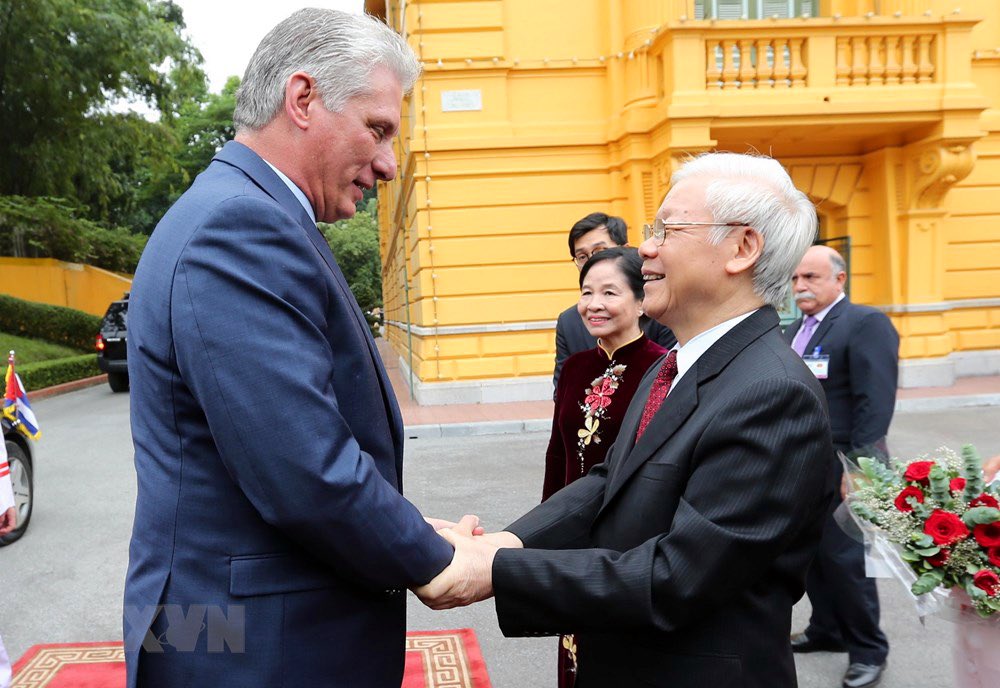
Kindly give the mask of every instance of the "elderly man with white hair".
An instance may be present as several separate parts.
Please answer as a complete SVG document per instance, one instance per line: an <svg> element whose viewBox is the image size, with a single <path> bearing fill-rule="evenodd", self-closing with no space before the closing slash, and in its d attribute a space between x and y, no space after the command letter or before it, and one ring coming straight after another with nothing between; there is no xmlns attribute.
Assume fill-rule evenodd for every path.
<svg viewBox="0 0 1000 688"><path fill-rule="evenodd" d="M574 634L578 666L576 687L643 685L677 688L779 688L797 685L789 637L792 605L803 595L806 571L815 552L832 490L833 449L823 390L803 362L782 340L775 306L783 302L793 270L816 234L816 211L776 161L764 157L720 153L702 155L681 167L639 250L644 260L645 312L674 331L679 343L646 373L604 462L500 532L472 538L467 526L441 532L457 548L453 564L417 593L432 608L458 606L494 595L500 628L508 636Z"/></svg>

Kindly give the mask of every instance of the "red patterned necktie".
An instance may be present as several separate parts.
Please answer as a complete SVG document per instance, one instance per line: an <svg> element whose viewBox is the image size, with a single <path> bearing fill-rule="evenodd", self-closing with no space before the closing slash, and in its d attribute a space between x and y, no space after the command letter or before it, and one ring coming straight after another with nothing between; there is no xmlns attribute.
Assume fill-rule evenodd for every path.
<svg viewBox="0 0 1000 688"><path fill-rule="evenodd" d="M678 372L677 361L677 350L673 349L669 353L661 366L651 387L648 399L642 413L636 436L636 442L642 436L651 420L661 406L669 391L672 383Z"/></svg>

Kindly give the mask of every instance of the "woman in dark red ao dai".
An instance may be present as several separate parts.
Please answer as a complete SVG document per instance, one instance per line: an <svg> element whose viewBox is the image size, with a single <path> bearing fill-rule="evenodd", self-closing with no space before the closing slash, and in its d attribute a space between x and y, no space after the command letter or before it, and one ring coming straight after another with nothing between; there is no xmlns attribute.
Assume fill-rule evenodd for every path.
<svg viewBox="0 0 1000 688"><path fill-rule="evenodd" d="M646 370L665 353L665 349L646 338L640 327L643 294L642 261L634 247L615 247L595 253L579 272L581 293L578 310L590 334L599 340L596 348L572 355L565 362L556 393L552 432L547 450L542 500L584 475L596 464L603 461L607 450L616 439L625 413ZM572 688L575 682L576 646L574 635L561 637L559 652L559 688Z"/></svg>

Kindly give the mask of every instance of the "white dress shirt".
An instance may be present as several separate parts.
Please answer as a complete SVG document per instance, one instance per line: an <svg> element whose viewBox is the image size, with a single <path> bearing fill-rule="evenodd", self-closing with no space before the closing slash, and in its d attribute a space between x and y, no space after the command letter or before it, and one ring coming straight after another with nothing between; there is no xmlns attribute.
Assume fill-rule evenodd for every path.
<svg viewBox="0 0 1000 688"><path fill-rule="evenodd" d="M314 211L310 203L302 190L289 178L276 167L266 160L264 161L279 177L296 197L304 208L315 225L316 219Z"/></svg>

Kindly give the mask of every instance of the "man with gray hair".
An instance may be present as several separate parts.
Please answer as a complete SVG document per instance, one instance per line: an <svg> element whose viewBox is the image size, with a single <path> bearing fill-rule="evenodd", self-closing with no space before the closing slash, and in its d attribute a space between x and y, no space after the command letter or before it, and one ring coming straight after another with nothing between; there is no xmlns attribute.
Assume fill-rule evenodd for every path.
<svg viewBox="0 0 1000 688"><path fill-rule="evenodd" d="M403 432L400 413L364 317L316 224L352 216L364 190L397 173L391 141L399 126L402 94L412 87L421 67L403 39L369 16L313 9L296 12L265 36L246 71L234 115L237 133L157 225L139 264L131 293L128 346L131 388L131 418L138 488L124 603L124 633L128 686L400 686L404 667L405 589L428 582L452 560L453 550L401 495Z"/></svg>
<svg viewBox="0 0 1000 688"><path fill-rule="evenodd" d="M457 547L454 562L417 594L433 609L457 606L495 595L499 625L506 636L574 634L578 687L641 685L681 688L790 688L797 684L788 635L792 606L800 598L832 492L829 476L834 458L822 388L801 359L782 341L774 306L782 302L793 270L816 233L815 209L776 161L763 157L718 153L704 155L685 164L673 177L672 186L640 246L645 282L644 311L675 333L679 343L648 371L623 418L620 433L604 462L499 533L474 538L466 525L440 532Z"/></svg>

